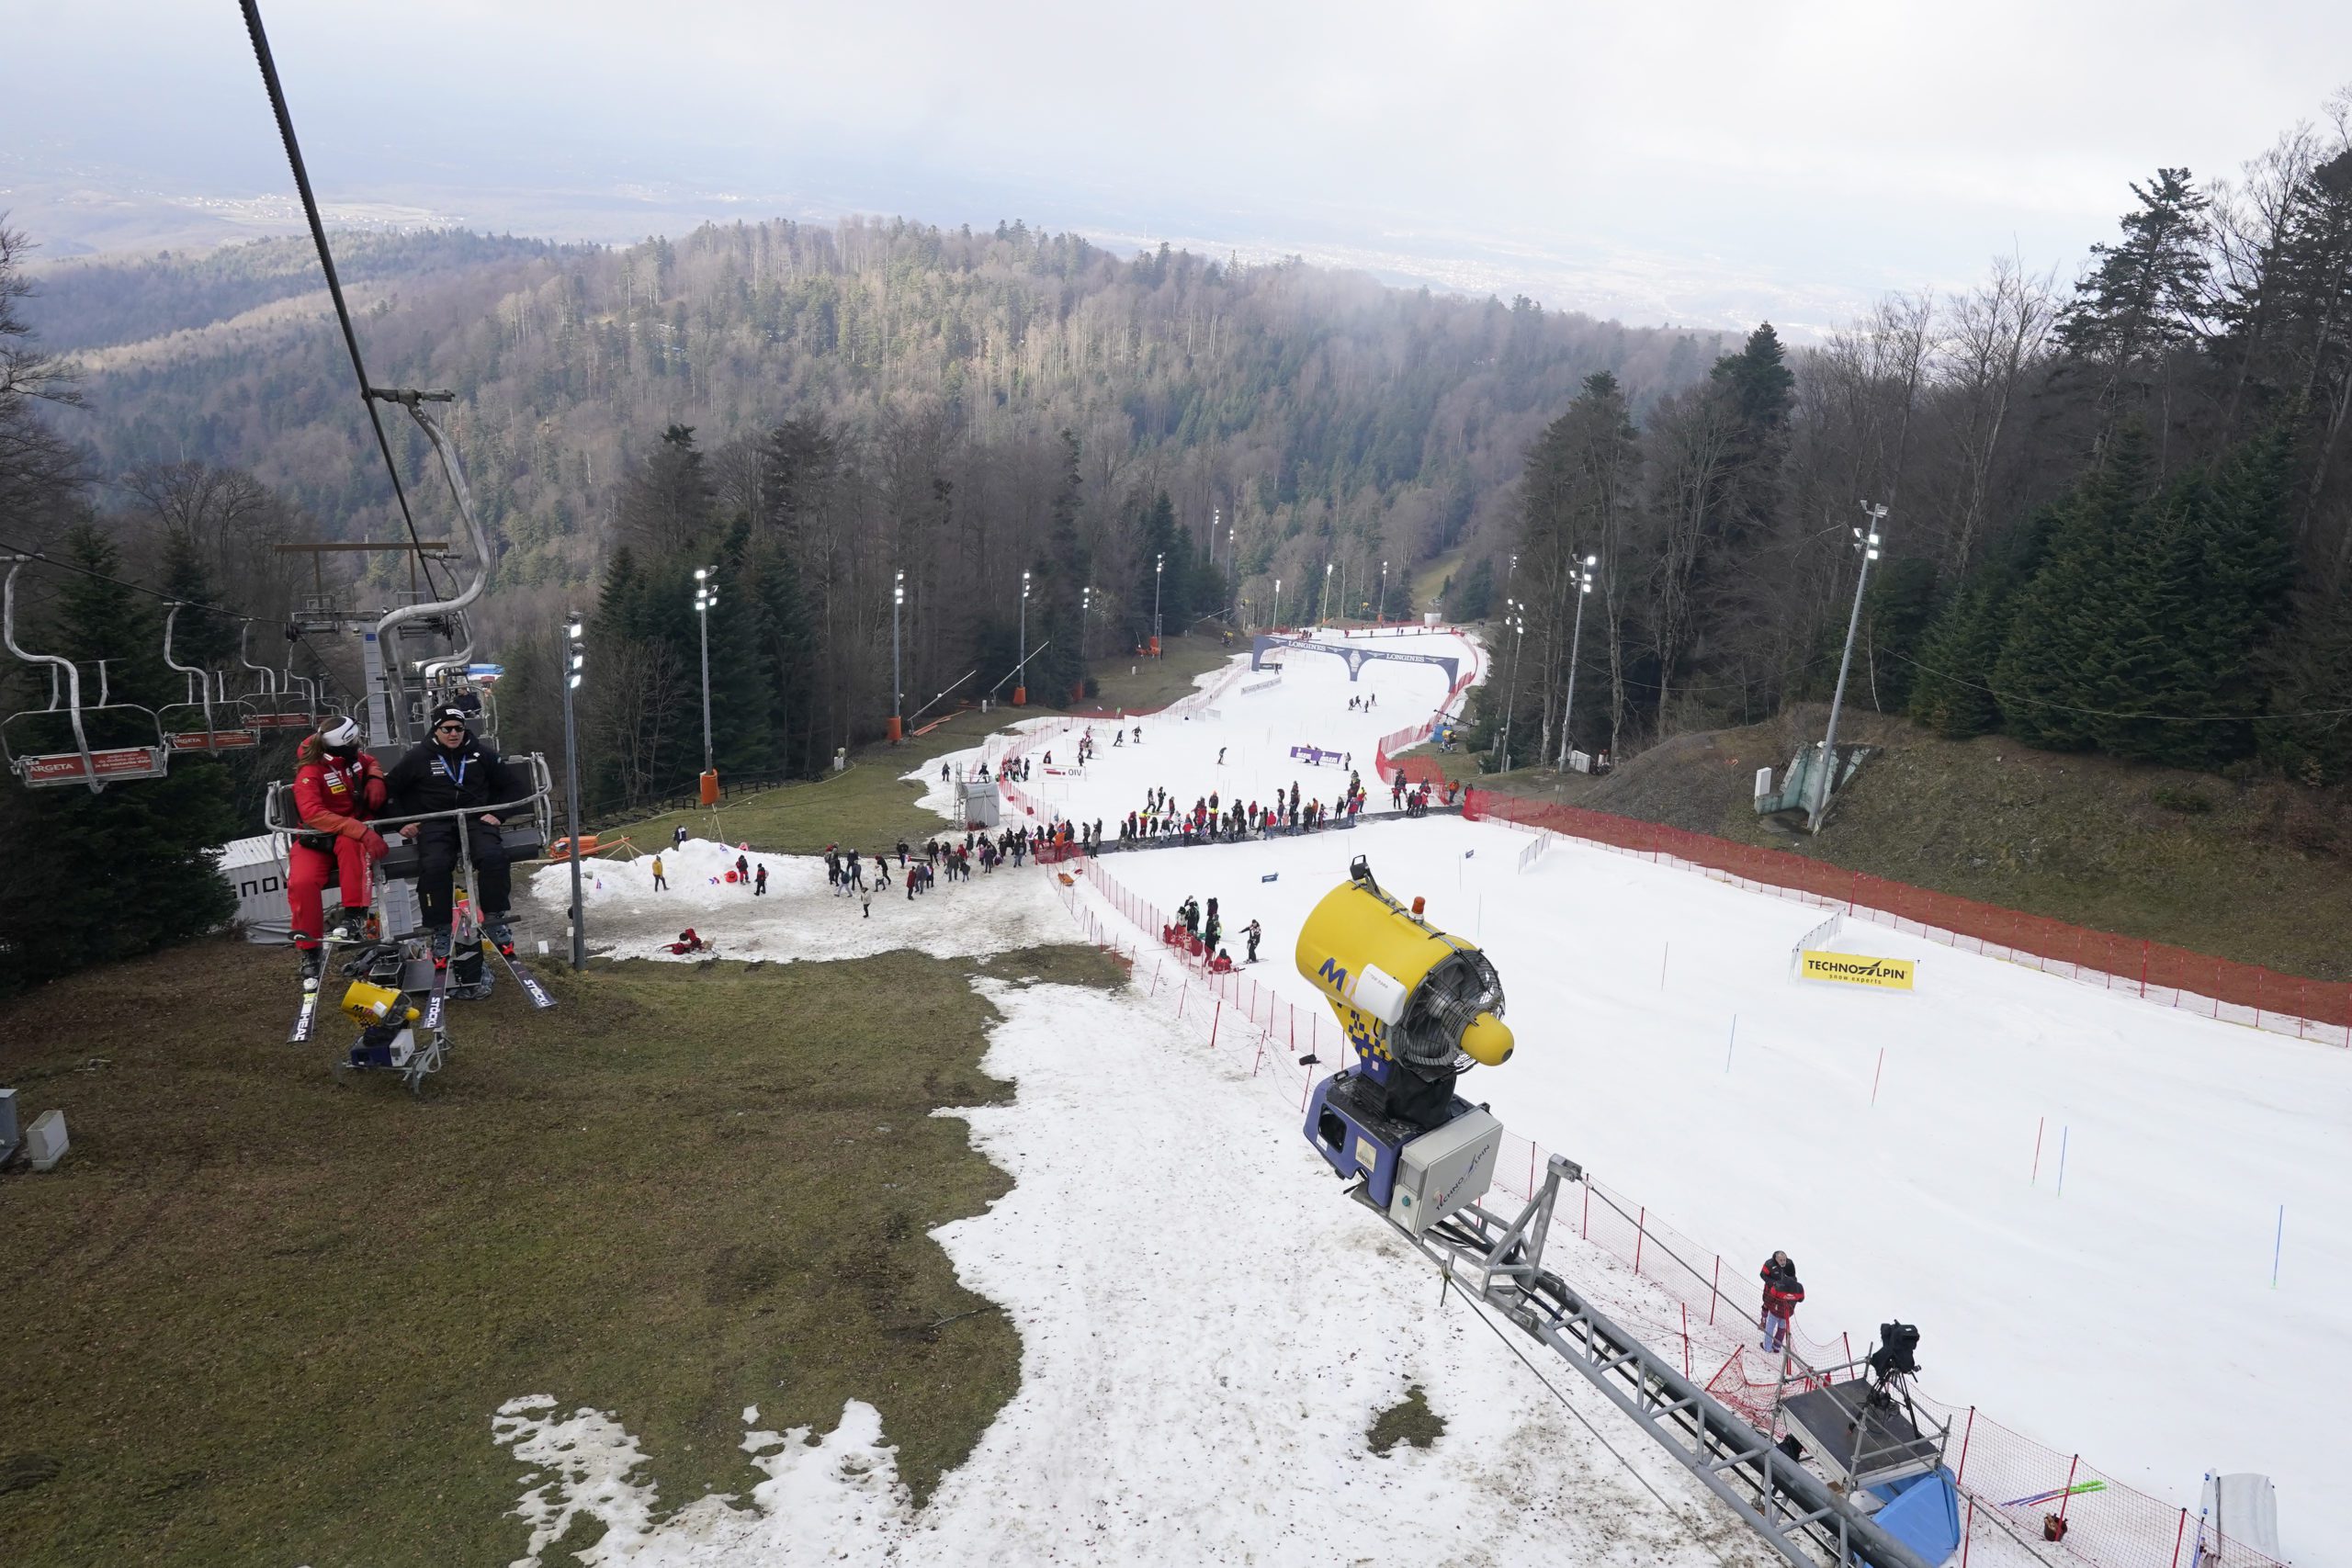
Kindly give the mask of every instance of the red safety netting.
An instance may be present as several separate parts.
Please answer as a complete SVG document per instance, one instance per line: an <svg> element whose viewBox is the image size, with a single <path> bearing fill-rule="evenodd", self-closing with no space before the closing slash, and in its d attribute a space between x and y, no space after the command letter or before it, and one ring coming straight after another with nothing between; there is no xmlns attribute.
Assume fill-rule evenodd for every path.
<svg viewBox="0 0 2352 1568"><path fill-rule="evenodd" d="M1785 1353L1760 1348L1760 1287L1752 1269L1700 1244L1632 1198L1589 1174L1563 1193L1555 1235L1567 1228L1600 1255L1593 1266L1630 1274L1645 1289L1618 1292L1618 1321L1660 1353L1681 1359L1686 1374L1755 1424L1780 1436L1774 1404L1781 1390L1813 1387L1870 1349L1845 1334L1817 1338L1805 1323L1792 1325ZM2138 1490L2075 1455L2027 1438L1977 1410L1920 1396L1920 1409L1951 1424L1945 1460L1954 1472L1965 1508L1962 1564L1973 1546L2030 1542L2033 1551L2106 1568L2280 1568L2273 1560L2235 1541L2216 1542L2198 1515ZM1293 1114L1304 1113L1316 1078L1344 1065L1337 1021L1324 1041L1324 1005L1297 1006L1245 971L1213 972L1188 951L1181 926L1088 858L1060 892L1089 941L1127 964L1144 997L1219 1053L1229 1053ZM1550 1156L1532 1141L1505 1133L1493 1189L1506 1200L1529 1201L1542 1181ZM2062 1519L2064 1532L2053 1548L2044 1541L2047 1516Z"/></svg>
<svg viewBox="0 0 2352 1568"><path fill-rule="evenodd" d="M1826 908L1947 945L2018 963L2058 976L2275 1032L2341 1046L2352 1044L2352 985L2290 976L2149 941L2123 937L1837 867L1794 854L1589 809L1472 788L1465 795L1464 818L1505 821L1657 862L1678 864L1758 890Z"/></svg>

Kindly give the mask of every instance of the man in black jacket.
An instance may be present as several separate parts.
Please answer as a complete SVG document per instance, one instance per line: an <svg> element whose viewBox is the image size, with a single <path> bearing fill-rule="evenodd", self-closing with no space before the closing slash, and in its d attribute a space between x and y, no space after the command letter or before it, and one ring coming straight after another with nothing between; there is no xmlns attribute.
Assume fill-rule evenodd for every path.
<svg viewBox="0 0 2352 1568"><path fill-rule="evenodd" d="M496 814L485 813L460 818L446 818L402 826L401 835L418 843L420 854L419 896L435 960L445 964L450 953L454 870L459 858L459 829L462 822L475 871L475 888L484 936L503 951L512 950L512 932L506 920L511 900L510 875ZM518 798L526 791L514 785L502 759L470 734L462 710L445 706L435 715L429 738L410 750L387 775L388 814L395 817L497 805Z"/></svg>

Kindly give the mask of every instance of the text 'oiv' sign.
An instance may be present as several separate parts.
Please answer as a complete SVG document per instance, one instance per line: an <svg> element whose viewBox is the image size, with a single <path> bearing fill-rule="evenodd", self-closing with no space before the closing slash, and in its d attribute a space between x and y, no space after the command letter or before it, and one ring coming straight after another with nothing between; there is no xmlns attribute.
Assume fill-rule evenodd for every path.
<svg viewBox="0 0 2352 1568"><path fill-rule="evenodd" d="M1917 961L1805 949L1801 955L1800 973L1804 978L1888 988L1913 989Z"/></svg>

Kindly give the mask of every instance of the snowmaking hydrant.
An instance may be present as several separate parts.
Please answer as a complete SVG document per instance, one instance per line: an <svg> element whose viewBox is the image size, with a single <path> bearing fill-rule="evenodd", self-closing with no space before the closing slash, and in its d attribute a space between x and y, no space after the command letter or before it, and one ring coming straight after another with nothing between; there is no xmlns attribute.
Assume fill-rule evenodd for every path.
<svg viewBox="0 0 2352 1568"><path fill-rule="evenodd" d="M1318 902L1301 927L1295 955L1297 969L1327 998L1356 1060L1316 1087L1307 1112L1304 1134L1343 1179L1362 1178L1361 1198L1415 1236L1487 1192L1504 1131L1497 1118L1454 1093L1459 1074L1472 1065L1498 1066L1513 1053L1498 976L1479 948L1435 929L1380 888L1362 856L1351 865L1350 879Z"/></svg>

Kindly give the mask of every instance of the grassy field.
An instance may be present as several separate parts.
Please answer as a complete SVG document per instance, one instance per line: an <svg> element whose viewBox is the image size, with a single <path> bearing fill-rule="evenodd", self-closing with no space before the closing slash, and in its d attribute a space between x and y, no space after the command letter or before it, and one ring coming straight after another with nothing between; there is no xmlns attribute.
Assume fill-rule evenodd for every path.
<svg viewBox="0 0 2352 1568"><path fill-rule="evenodd" d="M1451 775L1515 794L1547 798L1789 851L1843 867L2136 938L2145 938L2314 979L2352 981L2352 951L2341 935L2352 927L2352 796L2267 781L2232 782L2211 774L2029 750L1999 736L1946 742L1895 718L1849 709L1839 736L1882 748L1848 785L1822 835L1792 834L1758 818L1752 808L1752 774L1761 765L1784 770L1799 744L1819 740L1824 712L1814 705L1759 726L1677 737L1599 779L1537 767L1477 777L1476 759L1461 753L1438 759Z"/></svg>
<svg viewBox="0 0 2352 1568"><path fill-rule="evenodd" d="M518 1462L490 1441L492 1411L524 1393L612 1411L641 1441L665 1506L761 1480L737 1448L746 1404L769 1427L835 1424L845 1398L875 1403L919 1495L967 1452L1018 1382L1018 1337L987 1303L962 1291L927 1229L981 1209L1006 1183L934 1108L995 1101L1006 1089L978 1068L992 1009L968 987L974 966L900 953L854 962L763 967L629 964L581 978L549 966L560 1010L533 1016L512 988L455 1011L452 1062L421 1100L384 1078L335 1079L327 1045L282 1045L294 993L284 953L216 941L61 981L0 1012L0 1074L32 1109L63 1106L75 1141L60 1171L7 1179L0 1307L0 1531L11 1563L502 1563L520 1553ZM1110 984L1114 970L1091 950L1053 948L995 958L987 974Z"/></svg>
<svg viewBox="0 0 2352 1568"><path fill-rule="evenodd" d="M1418 612L1430 608L1442 593L1448 579L1463 565L1466 551L1458 547L1445 552L1425 563L1415 570L1412 580L1413 605Z"/></svg>
<svg viewBox="0 0 2352 1568"><path fill-rule="evenodd" d="M1195 678L1222 664L1234 651L1207 637L1168 638L1163 660L1134 660L1098 666L1099 699L1069 707L959 712L936 729L895 747L876 744L854 755L849 768L820 780L750 794L722 804L716 814L700 808L665 813L606 831L605 839L623 833L649 851L667 843L675 826L683 824L692 832L781 852L815 853L834 843L866 849L937 835L944 825L939 817L914 805L922 790L900 776L949 751L970 748L1025 713L1063 712L1088 715L1160 707L1193 691Z"/></svg>

